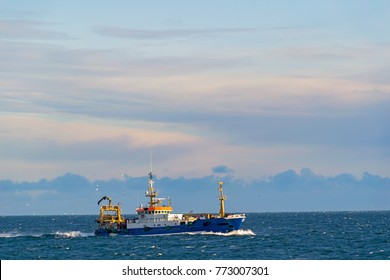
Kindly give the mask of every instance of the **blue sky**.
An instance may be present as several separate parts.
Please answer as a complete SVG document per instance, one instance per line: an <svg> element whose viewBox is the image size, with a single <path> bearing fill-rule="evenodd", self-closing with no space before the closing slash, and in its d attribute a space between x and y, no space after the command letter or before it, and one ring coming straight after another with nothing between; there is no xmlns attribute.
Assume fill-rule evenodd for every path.
<svg viewBox="0 0 390 280"><path fill-rule="evenodd" d="M210 175L221 166L236 178L261 178L290 169L298 171L305 166L326 177L346 172L360 178L365 171L385 177L390 177L390 129L388 124L390 99L390 5L387 1L196 1L0 1L0 178L18 181L32 181L46 178L50 180L68 172L85 176L91 180L119 178L125 174L142 177L149 170L149 152L153 151L154 170L161 176L194 178Z"/></svg>

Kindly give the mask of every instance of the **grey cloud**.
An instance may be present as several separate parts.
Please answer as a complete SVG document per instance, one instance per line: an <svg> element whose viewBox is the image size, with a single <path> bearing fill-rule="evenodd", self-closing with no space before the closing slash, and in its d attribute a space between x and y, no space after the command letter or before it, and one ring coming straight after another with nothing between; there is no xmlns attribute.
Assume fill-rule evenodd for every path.
<svg viewBox="0 0 390 280"><path fill-rule="evenodd" d="M356 111L352 114L338 114L332 115L312 114L300 116L286 115L240 114L220 116L217 118L211 119L213 131L217 131L230 134L230 141L237 143L267 144L308 145L324 145L328 147L357 147L361 146L382 147L389 149L390 132L386 120L389 116L384 106L377 105L370 108L372 109L365 112ZM373 115L370 110L379 110ZM234 131L233 136L231 131Z"/></svg>
<svg viewBox="0 0 390 280"><path fill-rule="evenodd" d="M219 165L221 166L216 166L212 168L212 171L214 174L229 173L234 171L230 168L224 165Z"/></svg>

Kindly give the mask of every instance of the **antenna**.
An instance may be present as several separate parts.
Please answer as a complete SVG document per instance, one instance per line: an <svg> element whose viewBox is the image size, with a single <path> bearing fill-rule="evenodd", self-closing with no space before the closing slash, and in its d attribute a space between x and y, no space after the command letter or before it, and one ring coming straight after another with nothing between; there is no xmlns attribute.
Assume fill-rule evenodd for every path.
<svg viewBox="0 0 390 280"><path fill-rule="evenodd" d="M152 149L150 149L150 171L152 174Z"/></svg>

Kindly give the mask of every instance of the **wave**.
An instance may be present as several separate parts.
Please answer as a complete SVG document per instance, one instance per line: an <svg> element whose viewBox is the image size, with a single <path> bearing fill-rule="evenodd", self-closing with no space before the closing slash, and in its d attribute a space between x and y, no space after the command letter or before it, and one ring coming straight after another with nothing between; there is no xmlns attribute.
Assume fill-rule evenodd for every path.
<svg viewBox="0 0 390 280"><path fill-rule="evenodd" d="M0 233L0 238L7 238L28 237L33 237L38 238L42 237L67 238L81 238L93 236L95 235L92 233L85 233L78 231L58 231L54 233L22 233L13 231L11 232L6 232Z"/></svg>
<svg viewBox="0 0 390 280"><path fill-rule="evenodd" d="M207 235L226 236L253 236L257 235L251 230L249 229L247 230L236 230L225 233L221 232L195 232L189 233L187 234L194 235L198 234L203 235Z"/></svg>
<svg viewBox="0 0 390 280"><path fill-rule="evenodd" d="M11 232L9 233L0 233L0 238L10 238L19 237L23 237L27 235Z"/></svg>
<svg viewBox="0 0 390 280"><path fill-rule="evenodd" d="M73 231L61 232L57 231L55 234L55 237L58 238L72 238L85 237L94 236L94 234L93 233L89 234L80 232L81 231Z"/></svg>

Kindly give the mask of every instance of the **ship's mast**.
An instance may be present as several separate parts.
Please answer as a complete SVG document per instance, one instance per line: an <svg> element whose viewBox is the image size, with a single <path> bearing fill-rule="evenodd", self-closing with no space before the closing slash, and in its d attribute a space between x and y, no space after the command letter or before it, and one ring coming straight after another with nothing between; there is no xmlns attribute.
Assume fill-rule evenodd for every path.
<svg viewBox="0 0 390 280"><path fill-rule="evenodd" d="M149 197L150 197L150 203L149 201L150 207L154 207L156 204L160 203L160 200L158 198L156 202L156 199L155 199L158 194L158 192L154 190L153 184L154 184L152 172L149 173L148 186L148 191L146 192L146 196Z"/></svg>
<svg viewBox="0 0 390 280"><path fill-rule="evenodd" d="M219 189L218 187L219 192L220 208L219 215L221 218L225 216L225 207L224 202L227 198L227 196L223 195L223 186L224 182L220 181L219 184Z"/></svg>

